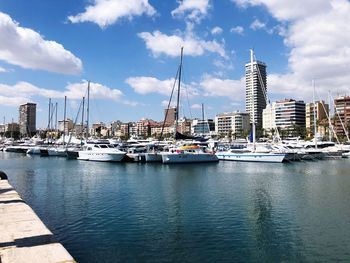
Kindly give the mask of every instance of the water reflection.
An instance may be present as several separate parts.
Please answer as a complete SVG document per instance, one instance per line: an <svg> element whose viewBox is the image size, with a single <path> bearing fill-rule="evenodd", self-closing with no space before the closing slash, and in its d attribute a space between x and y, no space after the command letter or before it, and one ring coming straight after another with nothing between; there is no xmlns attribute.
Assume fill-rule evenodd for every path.
<svg viewBox="0 0 350 263"><path fill-rule="evenodd" d="M9 175L11 183L79 262L144 262L243 262L316 261L321 258L327 261L348 261L350 248L350 206L349 199L350 177L346 172L350 169L349 161L300 163L288 165L254 164L227 162L200 165L120 164L69 161L59 158L26 157L13 154L0 153L0 167Z"/></svg>

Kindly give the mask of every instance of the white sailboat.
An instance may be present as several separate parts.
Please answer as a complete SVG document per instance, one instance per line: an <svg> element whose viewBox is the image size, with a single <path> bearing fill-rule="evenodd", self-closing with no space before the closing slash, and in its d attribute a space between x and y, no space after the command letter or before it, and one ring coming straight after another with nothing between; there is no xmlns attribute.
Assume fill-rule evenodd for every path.
<svg viewBox="0 0 350 263"><path fill-rule="evenodd" d="M282 163L286 155L285 153L278 153L268 152L264 153L256 151L255 125L255 119L254 96L252 96L252 103L253 107L252 114L253 112L252 121L252 127L253 149L247 149L244 151L238 151L233 149L227 150L229 151L217 152L216 154L219 160L242 161L247 162L265 162ZM252 80L253 82L254 66L254 53L251 48L250 52L251 72ZM252 94L254 94L253 87L253 83L251 86L252 90Z"/></svg>
<svg viewBox="0 0 350 263"><path fill-rule="evenodd" d="M187 146L181 146L172 150L168 152L162 152L161 154L162 162L166 164L179 163L191 163L218 162L218 157L212 152L208 152L205 148L195 145L191 145ZM178 128L179 110L179 105L181 82L182 67L183 57L183 46L181 49L181 56L180 63L178 71L178 83L176 113L174 134L175 139L177 139L177 135L184 136L178 133L177 128Z"/></svg>

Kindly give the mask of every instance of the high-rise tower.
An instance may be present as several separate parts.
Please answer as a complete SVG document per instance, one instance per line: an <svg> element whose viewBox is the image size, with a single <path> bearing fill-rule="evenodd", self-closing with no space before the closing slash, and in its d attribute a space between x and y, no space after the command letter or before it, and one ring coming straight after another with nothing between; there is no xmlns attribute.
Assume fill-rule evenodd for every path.
<svg viewBox="0 0 350 263"><path fill-rule="evenodd" d="M253 67L251 63L247 63L245 66L246 90L246 112L250 114L250 119L251 123L255 122L255 126L259 129L262 128L262 115L263 111L266 107L266 103L267 97L266 95L267 91L266 84L267 86L266 69L266 64L262 62L253 59ZM253 74L252 71L252 67L253 69Z"/></svg>
<svg viewBox="0 0 350 263"><path fill-rule="evenodd" d="M19 117L20 133L25 136L33 136L36 132L36 104L34 103L27 103L19 106Z"/></svg>

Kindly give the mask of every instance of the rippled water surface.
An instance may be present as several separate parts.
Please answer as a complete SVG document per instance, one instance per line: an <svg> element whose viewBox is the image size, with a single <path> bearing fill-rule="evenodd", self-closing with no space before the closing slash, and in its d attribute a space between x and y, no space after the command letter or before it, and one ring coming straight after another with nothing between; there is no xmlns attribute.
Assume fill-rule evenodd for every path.
<svg viewBox="0 0 350 263"><path fill-rule="evenodd" d="M31 157L14 153L0 153L0 169L8 174L10 182L78 262L302 262L350 262L350 159L284 164L270 164L223 162L212 164L166 165L158 164L112 163L87 162L57 158Z"/></svg>

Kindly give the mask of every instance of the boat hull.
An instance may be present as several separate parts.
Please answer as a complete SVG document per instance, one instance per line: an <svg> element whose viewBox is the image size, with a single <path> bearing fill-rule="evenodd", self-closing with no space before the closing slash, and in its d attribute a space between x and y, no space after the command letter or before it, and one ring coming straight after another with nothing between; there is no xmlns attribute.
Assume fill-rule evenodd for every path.
<svg viewBox="0 0 350 263"><path fill-rule="evenodd" d="M77 159L80 160L92 161L111 162L120 162L123 158L125 155L125 153L107 153L89 152L80 151L79 150Z"/></svg>
<svg viewBox="0 0 350 263"><path fill-rule="evenodd" d="M197 163L214 162L218 162L218 157L214 154L200 153L192 154L188 154L168 153L162 153L162 162L166 164L181 163Z"/></svg>
<svg viewBox="0 0 350 263"><path fill-rule="evenodd" d="M145 156L145 161L148 162L162 162L162 155L159 153L146 153Z"/></svg>
<svg viewBox="0 0 350 263"><path fill-rule="evenodd" d="M65 157L67 156L67 152L65 148L64 149L62 148L58 149L54 148L52 149L48 149L48 155L50 156Z"/></svg>
<svg viewBox="0 0 350 263"><path fill-rule="evenodd" d="M224 152L220 153L215 154L218 156L219 160L235 161L246 162L259 162L278 163L282 163L285 157L285 154L279 154L259 153L237 153L227 152Z"/></svg>
<svg viewBox="0 0 350 263"><path fill-rule="evenodd" d="M27 151L26 153L29 154L35 154L40 155L41 153L41 147L30 147Z"/></svg>

